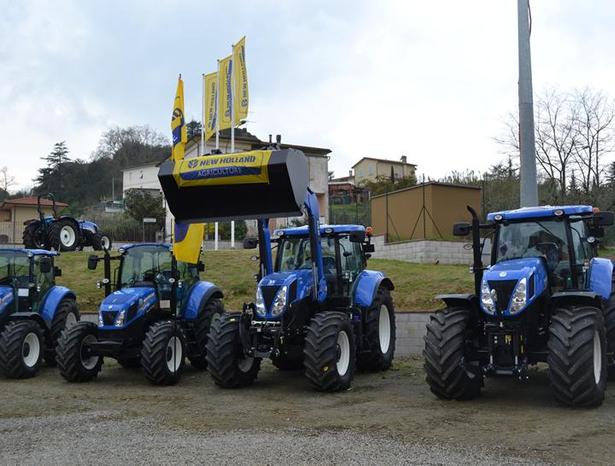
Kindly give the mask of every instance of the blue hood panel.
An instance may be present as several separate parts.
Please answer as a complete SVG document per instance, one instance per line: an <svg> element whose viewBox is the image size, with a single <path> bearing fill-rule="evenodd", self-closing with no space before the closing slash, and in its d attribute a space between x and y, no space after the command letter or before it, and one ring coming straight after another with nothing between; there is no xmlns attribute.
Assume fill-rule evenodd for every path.
<svg viewBox="0 0 615 466"><path fill-rule="evenodd" d="M484 278L488 280L518 280L524 277L528 277L539 268L544 269L544 267L541 260L537 258L522 258L520 259L515 259L499 262L489 268L484 274Z"/></svg>
<svg viewBox="0 0 615 466"><path fill-rule="evenodd" d="M0 286L0 314L4 313L6 309L10 307L14 300L14 295L13 288L9 286Z"/></svg>
<svg viewBox="0 0 615 466"><path fill-rule="evenodd" d="M286 272L277 272L267 275L261 279L258 286L264 294L265 304L268 319L279 319L281 316L274 317L270 315L270 310L275 294L280 287L287 286L288 290L287 293L292 294L287 300L287 307L291 304L304 298L309 295L312 289L313 281L312 273L311 269L305 269ZM266 290L272 290L268 293Z"/></svg>
<svg viewBox="0 0 615 466"><path fill-rule="evenodd" d="M142 299L144 305L148 304L151 300L152 303L156 301L156 294L153 287L139 287L137 288L125 288L114 292L105 298L100 305L100 311L104 312L111 311L129 310L130 306Z"/></svg>

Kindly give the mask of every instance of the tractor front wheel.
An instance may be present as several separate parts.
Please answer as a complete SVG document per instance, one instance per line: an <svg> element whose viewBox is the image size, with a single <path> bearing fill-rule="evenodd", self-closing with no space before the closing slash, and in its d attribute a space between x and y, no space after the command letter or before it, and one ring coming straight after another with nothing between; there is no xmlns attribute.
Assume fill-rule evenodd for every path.
<svg viewBox="0 0 615 466"><path fill-rule="evenodd" d="M33 377L38 372L42 360L44 344L43 331L37 322L30 320L9 322L0 336L0 371L8 378L12 378L16 379Z"/></svg>
<svg viewBox="0 0 615 466"><path fill-rule="evenodd" d="M61 376L69 382L86 382L95 378L100 371L103 363L103 358L97 355L91 354L89 344L97 342L97 328L95 324L91 322L78 322L63 331L58 341L56 349L56 360Z"/></svg>
<svg viewBox="0 0 615 466"><path fill-rule="evenodd" d="M44 230L40 222L36 221L26 226L23 233L23 243L26 248L31 249L45 249L47 240L44 236Z"/></svg>
<svg viewBox="0 0 615 466"><path fill-rule="evenodd" d="M217 385L224 388L237 388L251 385L257 377L261 363L261 359L245 355L240 340L239 329L240 317L225 313L213 320L206 347L206 357L210 374Z"/></svg>
<svg viewBox="0 0 615 466"><path fill-rule="evenodd" d="M49 235L50 237L50 244L58 251L74 251L81 244L79 230L73 222L67 219L55 221L51 226Z"/></svg>
<svg viewBox="0 0 615 466"><path fill-rule="evenodd" d="M365 346L359 354L357 364L359 369L365 371L381 371L389 369L392 363L394 357L396 337L395 316L392 298L388 289L381 287L377 290L376 295L371 307L366 311L365 332Z"/></svg>
<svg viewBox="0 0 615 466"><path fill-rule="evenodd" d="M607 358L607 371L609 380L615 380L615 294L612 294L606 305L604 314L606 330L607 350L608 353Z"/></svg>
<svg viewBox="0 0 615 466"><path fill-rule="evenodd" d="M172 321L162 321L153 324L146 333L143 343L141 354L141 364L146 377L153 385L174 385L180 380L185 364L185 356L186 342L185 337L179 323Z"/></svg>
<svg viewBox="0 0 615 466"><path fill-rule="evenodd" d="M62 300L57 308L54 316L52 322L47 349L45 353L45 361L47 366L55 367L56 363L56 347L63 331L77 323L80 319L79 311L76 303L74 299L67 298Z"/></svg>
<svg viewBox="0 0 615 466"><path fill-rule="evenodd" d="M304 349L304 364L306 377L317 390L331 392L336 392L350 388L353 379L356 362L356 345L352 325L347 315L341 312L327 311L317 314L313 317L307 330Z"/></svg>
<svg viewBox="0 0 615 466"><path fill-rule="evenodd" d="M189 357L192 366L197 369L207 369L206 351L206 347L212 321L215 316L220 316L224 311L224 307L221 300L217 298L208 300L199 313L198 317L193 329L196 348L195 353Z"/></svg>
<svg viewBox="0 0 615 466"><path fill-rule="evenodd" d="M593 407L601 405L604 399L607 378L606 337L604 318L600 309L590 306L571 306L556 309L549 328L548 353L547 362L549 366L549 376L554 395L557 401L564 405L582 407Z"/></svg>
<svg viewBox="0 0 615 466"><path fill-rule="evenodd" d="M478 368L472 368L468 366L465 357L466 338L470 319L470 311L463 308L447 308L434 314L427 325L427 332L425 337L424 360L424 367L427 375L426 379L432 392L439 398L444 399L469 400L479 396L483 382L483 378Z"/></svg>

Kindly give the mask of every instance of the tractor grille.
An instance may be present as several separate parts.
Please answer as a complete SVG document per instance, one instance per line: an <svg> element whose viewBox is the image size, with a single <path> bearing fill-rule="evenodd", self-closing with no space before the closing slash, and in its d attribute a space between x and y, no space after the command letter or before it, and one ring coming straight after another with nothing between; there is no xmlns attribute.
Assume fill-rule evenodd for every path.
<svg viewBox="0 0 615 466"><path fill-rule="evenodd" d="M493 281L489 281L488 284L490 288L496 291L497 300L496 305L496 309L501 312L507 309L512 294L517 283L517 280L495 280Z"/></svg>
<svg viewBox="0 0 615 466"><path fill-rule="evenodd" d="M117 311L104 311L106 312L102 312L103 324L106 325L114 325L117 314Z"/></svg>
<svg viewBox="0 0 615 466"><path fill-rule="evenodd" d="M279 288L279 286L263 286L262 285L261 290L263 297L266 310L270 309L273 300Z"/></svg>

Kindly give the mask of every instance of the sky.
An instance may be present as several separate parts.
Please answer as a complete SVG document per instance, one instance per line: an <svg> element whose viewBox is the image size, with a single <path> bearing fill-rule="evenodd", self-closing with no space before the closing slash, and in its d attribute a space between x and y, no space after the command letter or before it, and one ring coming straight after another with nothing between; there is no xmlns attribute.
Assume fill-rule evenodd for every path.
<svg viewBox="0 0 615 466"><path fill-rule="evenodd" d="M17 182L13 189L31 186L41 161L57 141L66 141L72 158L89 159L103 131L114 126L148 125L170 138L170 119L178 72L184 77L187 118L201 119L201 74L215 71L217 59L230 54L231 44L246 36L246 56L251 101L247 129L265 141L269 134L281 134L284 142L332 149L329 166L337 176L345 176L352 165L364 156L398 159L404 155L431 179L467 169L482 171L503 158L502 148L493 140L504 132L505 117L517 107L517 25L515 0L431 0L347 0L128 1L0 1L0 167L6 166ZM546 88L568 89L588 86L610 93L615 79L615 44L612 26L615 22L615 3L611 0L532 0L532 61L535 95Z"/></svg>

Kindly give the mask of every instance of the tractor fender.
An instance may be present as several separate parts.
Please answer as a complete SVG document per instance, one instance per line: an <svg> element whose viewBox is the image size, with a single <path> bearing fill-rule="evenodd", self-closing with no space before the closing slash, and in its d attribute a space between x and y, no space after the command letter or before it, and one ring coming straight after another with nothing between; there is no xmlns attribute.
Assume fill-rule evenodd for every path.
<svg viewBox="0 0 615 466"><path fill-rule="evenodd" d="M475 295L471 294L442 294L436 296L436 299L442 300L449 307L460 307L466 309L473 309L475 305Z"/></svg>
<svg viewBox="0 0 615 466"><path fill-rule="evenodd" d="M42 301L40 307L40 316L49 324L51 324L60 303L63 299L68 298L76 300L76 295L69 289L63 286L55 285L47 292Z"/></svg>
<svg viewBox="0 0 615 466"><path fill-rule="evenodd" d="M560 307L568 305L588 305L602 309L603 305L603 297L597 293L592 291L561 291L552 294L551 299L554 307Z"/></svg>
<svg viewBox="0 0 615 466"><path fill-rule="evenodd" d="M190 291L182 312L183 319L188 320L193 320L197 318L199 313L202 308L202 304L207 302L210 298L223 298L223 293L217 286L210 282L204 281L199 281L192 287Z"/></svg>
<svg viewBox="0 0 615 466"><path fill-rule="evenodd" d="M45 321L38 313L34 312L16 312L18 313L13 313L8 316L6 322L22 320L33 320L37 322L44 330L48 330L50 328L51 324Z"/></svg>
<svg viewBox="0 0 615 466"><path fill-rule="evenodd" d="M81 230L91 232L89 233L95 234L98 232L98 228L96 224L93 222L85 220L81 220L80 222L79 220L79 226Z"/></svg>
<svg viewBox="0 0 615 466"><path fill-rule="evenodd" d="M613 263L611 260L603 258L593 258L590 263L589 274L589 289L605 299L609 299L613 290L612 291L613 269Z"/></svg>
<svg viewBox="0 0 615 466"><path fill-rule="evenodd" d="M365 308L371 306L379 287L383 287L389 290L393 290L394 288L393 282L380 271L363 270L358 277L353 288L352 295L354 304L360 307Z"/></svg>

